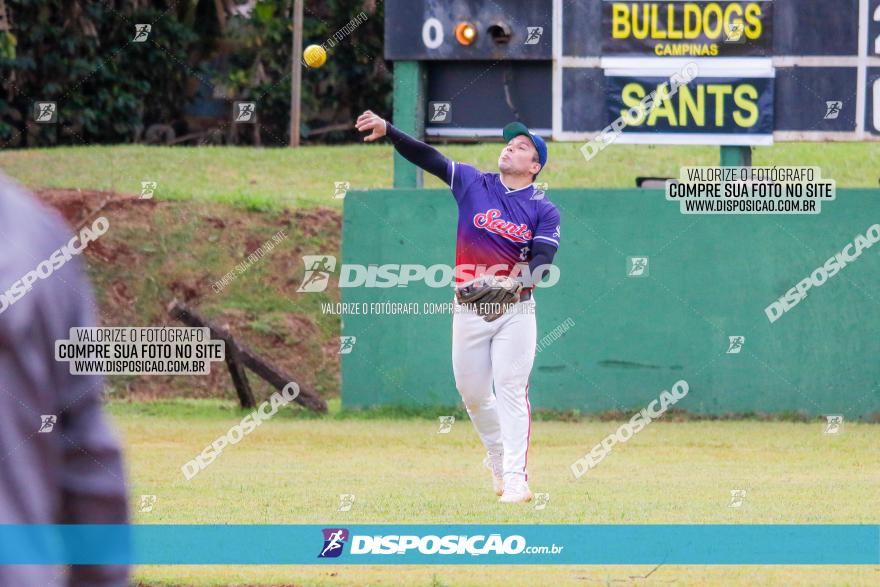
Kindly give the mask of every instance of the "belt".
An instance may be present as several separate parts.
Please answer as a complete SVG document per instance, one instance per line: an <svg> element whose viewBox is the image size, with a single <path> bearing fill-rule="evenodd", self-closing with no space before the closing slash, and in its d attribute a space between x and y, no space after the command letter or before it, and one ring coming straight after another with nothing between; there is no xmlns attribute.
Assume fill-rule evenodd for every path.
<svg viewBox="0 0 880 587"><path fill-rule="evenodd" d="M520 302L524 302L530 300L532 297L532 290L527 290L529 291L525 291L521 292L519 300ZM457 297L453 296L453 300L458 304Z"/></svg>

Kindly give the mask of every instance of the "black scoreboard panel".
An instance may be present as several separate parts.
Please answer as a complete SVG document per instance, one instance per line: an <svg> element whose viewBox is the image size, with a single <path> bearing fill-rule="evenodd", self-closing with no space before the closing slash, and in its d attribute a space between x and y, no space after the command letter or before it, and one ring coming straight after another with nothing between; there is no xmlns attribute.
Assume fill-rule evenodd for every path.
<svg viewBox="0 0 880 587"><path fill-rule="evenodd" d="M774 35L774 55L858 55L859 11L859 0L775 0Z"/></svg>
<svg viewBox="0 0 880 587"><path fill-rule="evenodd" d="M385 0L385 58L391 60L435 60L439 59L462 60L508 60L548 60L552 58L552 0L450 0ZM464 46L455 40L455 26L461 22L473 23L477 35L472 45ZM541 43L526 44L529 26L542 28Z"/></svg>
<svg viewBox="0 0 880 587"><path fill-rule="evenodd" d="M548 135L552 127L552 65L550 61L500 62L488 69L485 61L465 61L452 64L445 62L431 62L427 64L427 102L451 102L451 122L447 124L431 124L429 119L427 132L428 136L453 136L460 137L499 136L498 132L489 129L499 129L514 120L526 121L534 129Z"/></svg>
<svg viewBox="0 0 880 587"><path fill-rule="evenodd" d="M386 0L386 58L426 61L428 101L452 101L453 116L448 124L436 124L426 117L428 135L471 137L494 134L504 122L517 118L559 140L591 139L621 114L621 105L631 106L621 93L632 88L624 80L642 84L638 91L647 93L664 68L677 60L697 60L701 72L696 82L682 88L672 115L652 128L625 128L623 141L649 142L653 131L666 143L687 142L695 136L725 144L767 144L773 140L880 140L880 0ZM728 125L718 132L696 126L676 128L676 123L715 119L718 108L740 107L740 120L759 103L762 109L752 120L761 120L761 131ZM756 34L740 44L719 37L713 15L723 15L724 26L729 25L729 14L741 14ZM466 21L476 29L475 41L468 46L456 41L455 26ZM700 34L680 41L685 18L699 19ZM715 91L729 84L741 103L713 100ZM712 52L681 54L669 51L673 45L676 51L692 51L691 47L711 47ZM541 29L540 42L525 43L532 29ZM700 102L697 113L686 110L694 102ZM488 31L503 31L502 42ZM635 30L648 25L648 37ZM771 77L769 86L755 79L763 77ZM758 86L762 87L761 96L752 96ZM715 26L715 38L707 31Z"/></svg>
<svg viewBox="0 0 880 587"><path fill-rule="evenodd" d="M857 69L853 67L777 67L776 71L776 79L775 131L799 131L854 132L856 127L856 101ZM836 118L825 118L828 102L841 102L842 106Z"/></svg>

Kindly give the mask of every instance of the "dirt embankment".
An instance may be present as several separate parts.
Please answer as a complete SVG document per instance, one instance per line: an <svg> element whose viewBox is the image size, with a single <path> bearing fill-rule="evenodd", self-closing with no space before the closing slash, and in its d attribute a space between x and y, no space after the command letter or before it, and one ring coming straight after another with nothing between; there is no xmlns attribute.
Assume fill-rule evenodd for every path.
<svg viewBox="0 0 880 587"><path fill-rule="evenodd" d="M227 327L236 337L326 398L339 394L338 317L320 315L320 301L339 301L336 289L318 294L296 293L303 274L301 254L339 254L342 218L337 211L325 208L260 212L210 202L158 201L122 194L83 190L49 189L36 192L39 198L59 211L76 231L103 215L111 225L107 233L89 245L84 254L98 298L97 310L102 326L182 325L169 318L165 309L172 299L180 299L220 325ZM210 376L175 376L111 377L107 383L115 395L143 399L169 397L236 397L228 373L223 363L215 363ZM256 376L249 377L258 397L270 391ZM266 242L275 245L269 251Z"/></svg>

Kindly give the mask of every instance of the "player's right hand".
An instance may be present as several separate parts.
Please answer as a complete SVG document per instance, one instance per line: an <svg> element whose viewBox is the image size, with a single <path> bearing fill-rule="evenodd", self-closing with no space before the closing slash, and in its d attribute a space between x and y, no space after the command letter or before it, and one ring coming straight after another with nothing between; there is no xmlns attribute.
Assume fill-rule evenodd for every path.
<svg viewBox="0 0 880 587"><path fill-rule="evenodd" d="M370 135L363 138L364 142L372 142L386 135L386 121L369 110L361 114L358 118L355 125L356 129L361 132L372 131Z"/></svg>

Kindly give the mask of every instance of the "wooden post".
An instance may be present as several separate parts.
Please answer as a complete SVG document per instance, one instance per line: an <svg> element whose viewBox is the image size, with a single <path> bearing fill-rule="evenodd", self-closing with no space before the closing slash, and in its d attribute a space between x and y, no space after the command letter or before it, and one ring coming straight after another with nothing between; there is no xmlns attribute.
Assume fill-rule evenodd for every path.
<svg viewBox="0 0 880 587"><path fill-rule="evenodd" d="M225 341L225 360L242 407L248 408L255 407L256 403L251 389L249 384L244 366L240 363L239 351L234 341L230 338Z"/></svg>
<svg viewBox="0 0 880 587"><path fill-rule="evenodd" d="M235 359L280 391L291 382L296 382L295 378L266 362L246 346L237 342L228 331L212 323L178 300L173 300L168 306L168 312L174 318L192 327L206 327L210 329L212 339L220 339L226 343L227 354L230 346L235 347ZM299 385L299 394L294 401L307 408L322 413L327 411L327 405L325 401L303 385Z"/></svg>
<svg viewBox="0 0 880 587"><path fill-rule="evenodd" d="M752 163L751 150L751 146L720 146L720 165L724 167L730 166L733 167L751 167Z"/></svg>
<svg viewBox="0 0 880 587"><path fill-rule="evenodd" d="M295 148L300 145L301 106L302 54L303 5L303 0L294 0L293 17L291 88L291 99L290 146Z"/></svg>

